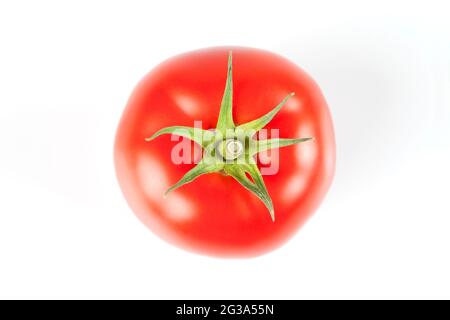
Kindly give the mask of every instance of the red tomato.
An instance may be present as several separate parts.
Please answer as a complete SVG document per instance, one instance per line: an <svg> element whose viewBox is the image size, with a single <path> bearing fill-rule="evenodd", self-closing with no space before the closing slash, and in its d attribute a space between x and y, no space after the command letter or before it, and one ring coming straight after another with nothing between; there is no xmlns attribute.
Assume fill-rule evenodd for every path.
<svg viewBox="0 0 450 320"><path fill-rule="evenodd" d="M225 48L221 47L190 52L172 58L162 63L144 77L132 93L117 130L115 146L115 166L120 186L130 206L140 220L156 234L171 243L191 251L217 256L246 257L259 255L275 249L292 237L319 205L331 184L335 165L335 145L332 121L324 98L315 82L303 71L285 58L266 51L241 47ZM193 127L195 121L202 121L204 129L215 128L218 117L227 74L227 57L230 50L233 54L233 116L236 124L248 122L269 112L290 92L296 93L265 128L279 129L280 137L314 137L313 141L279 149L279 156L276 165L280 166L277 174L264 176L265 184L273 202L276 217L275 222L271 220L263 203L253 194L245 189L231 177L215 173L202 175L194 181L179 188L164 198L164 192L195 165L191 164L174 164L171 159L171 153L179 141L172 141L171 135L164 135L150 142L143 140L163 127L180 125ZM193 147L202 150L197 144L192 143Z"/></svg>

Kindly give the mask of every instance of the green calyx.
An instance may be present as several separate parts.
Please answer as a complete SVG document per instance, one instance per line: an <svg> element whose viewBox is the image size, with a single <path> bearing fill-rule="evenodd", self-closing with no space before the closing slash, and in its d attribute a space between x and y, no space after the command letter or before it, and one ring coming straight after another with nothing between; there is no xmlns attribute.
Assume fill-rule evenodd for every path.
<svg viewBox="0 0 450 320"><path fill-rule="evenodd" d="M206 130L198 128L181 126L174 126L161 129L145 140L150 141L163 134L172 134L187 138L199 144L204 150L202 159L196 166L189 171L174 185L167 190L166 194L194 180L201 175L211 173L220 172L233 178L245 188L257 196L267 208L273 222L275 218L273 204L266 187L263 178L254 158L259 153L274 149L289 146L310 140L313 138L287 139L276 138L264 140L257 140L253 138L257 132L267 125L294 93L289 94L272 110L258 119L239 125L235 124L232 115L233 101L232 67L232 55L230 51L228 59L228 70L226 83L217 124L215 130Z"/></svg>

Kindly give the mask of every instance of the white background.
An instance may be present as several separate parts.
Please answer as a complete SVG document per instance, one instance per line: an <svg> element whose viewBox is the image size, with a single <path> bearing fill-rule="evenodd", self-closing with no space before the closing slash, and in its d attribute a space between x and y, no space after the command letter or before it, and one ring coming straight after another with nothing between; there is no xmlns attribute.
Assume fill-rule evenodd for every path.
<svg viewBox="0 0 450 320"><path fill-rule="evenodd" d="M228 1L28 1L2 1L0 5L0 298L374 298L450 298L450 206L449 202L450 160L450 11L445 2L427 1ZM323 89L334 118L338 150L337 170L334 183L324 203L305 227L285 247L259 258L243 260L223 260L194 255L166 244L146 229L129 210L116 182L112 153L115 129L130 92L141 77L162 60L179 52L216 45L239 45L257 47L277 52L294 61L312 75Z"/></svg>

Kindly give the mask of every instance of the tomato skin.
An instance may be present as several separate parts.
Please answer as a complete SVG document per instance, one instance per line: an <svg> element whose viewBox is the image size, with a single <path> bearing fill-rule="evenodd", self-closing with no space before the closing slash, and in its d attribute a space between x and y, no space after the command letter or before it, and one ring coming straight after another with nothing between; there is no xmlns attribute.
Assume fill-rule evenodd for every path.
<svg viewBox="0 0 450 320"><path fill-rule="evenodd" d="M159 236L169 242L189 250L209 255L225 257L252 257L268 252L280 246L292 237L319 205L331 184L335 166L335 143L332 122L326 102L318 86L306 73L284 58L264 50L236 47L218 47L190 52L169 59L159 65L143 78L132 93L118 127L115 144L115 165L119 183L130 206L140 220ZM216 173L201 176L194 181L178 189L164 198L164 191L178 181L195 164L174 164L171 159L172 148L180 142L171 140L171 135L162 136L150 142L143 140L162 128L175 125L193 126L195 121L202 121L204 129L214 128L218 118L226 77L227 56L231 49L233 53L233 116L237 124L250 121L268 112L290 92L296 93L265 128L279 130L279 136L287 138L314 137L314 141L279 149L278 173L274 175L264 175L264 180L274 204L276 220L272 222L263 203L233 179ZM193 144L194 148L201 150L199 146Z"/></svg>

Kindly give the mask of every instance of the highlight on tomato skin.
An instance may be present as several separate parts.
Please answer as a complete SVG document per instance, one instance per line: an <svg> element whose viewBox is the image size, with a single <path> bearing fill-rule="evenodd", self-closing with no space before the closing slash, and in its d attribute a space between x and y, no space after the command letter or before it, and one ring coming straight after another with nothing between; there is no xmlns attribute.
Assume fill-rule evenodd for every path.
<svg viewBox="0 0 450 320"><path fill-rule="evenodd" d="M279 247L293 236L319 206L331 184L335 165L335 144L332 121L326 102L318 86L304 71L283 57L263 50L238 47L218 47L189 52L170 58L157 66L141 80L131 95L117 129L114 154L116 171L120 187L129 205L139 219L159 237L177 246L197 253L220 257L253 257L269 252Z"/></svg>

